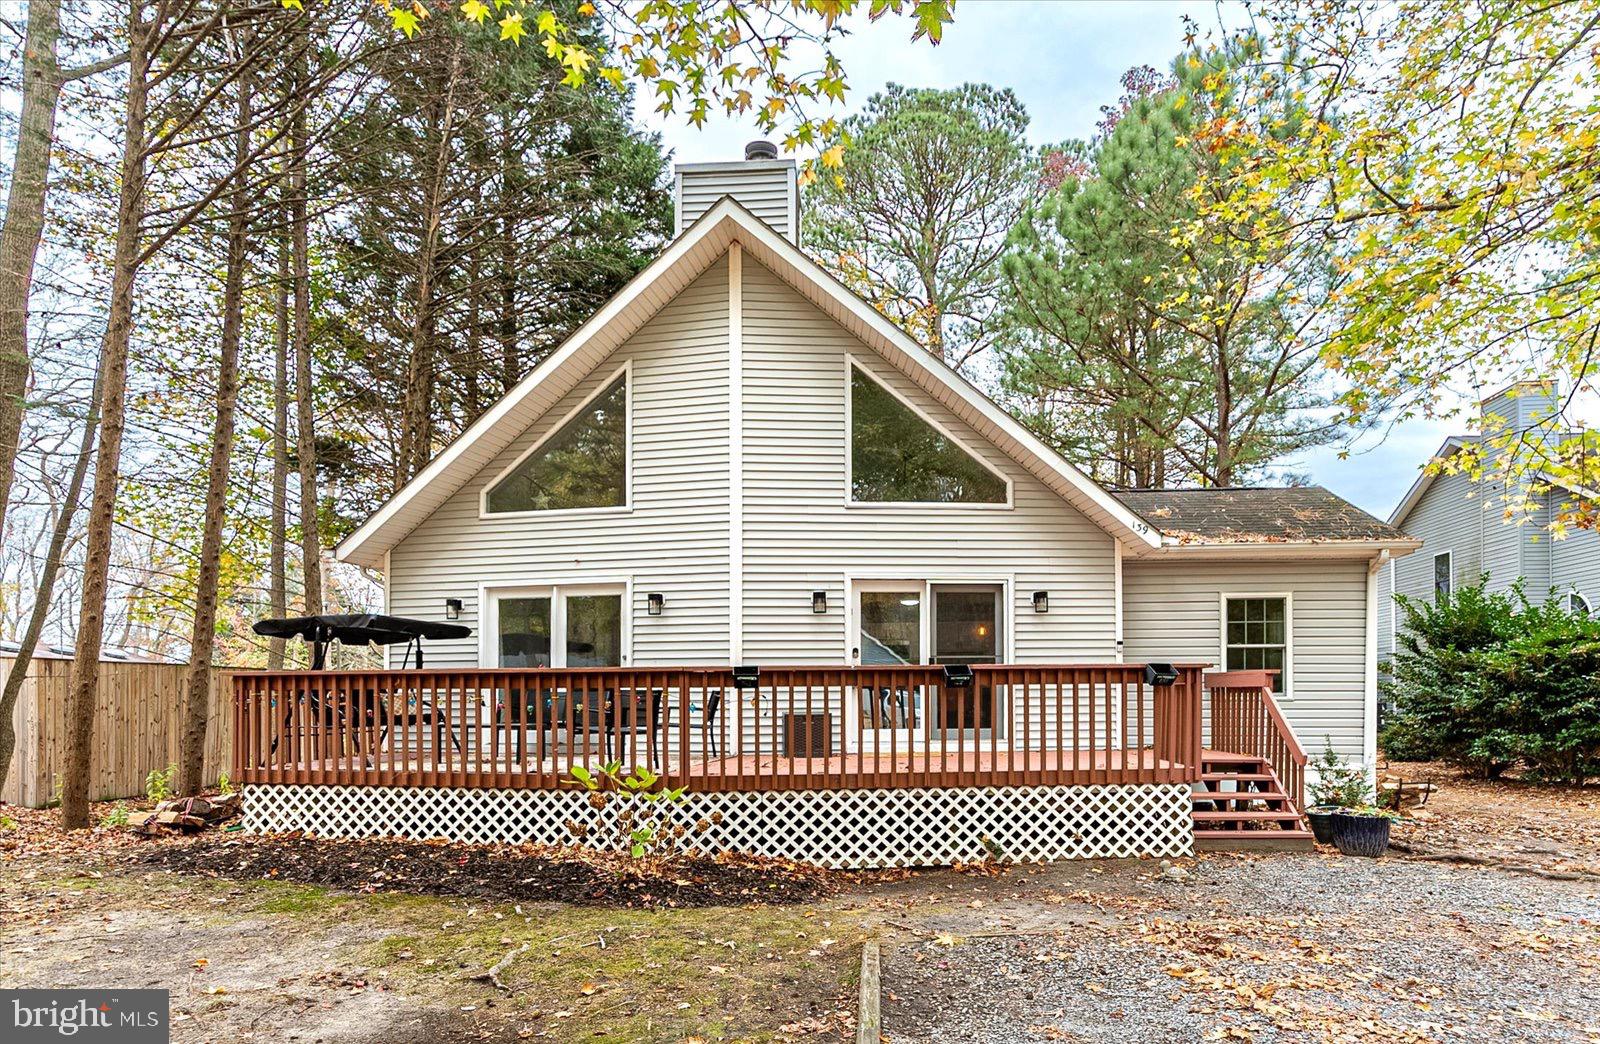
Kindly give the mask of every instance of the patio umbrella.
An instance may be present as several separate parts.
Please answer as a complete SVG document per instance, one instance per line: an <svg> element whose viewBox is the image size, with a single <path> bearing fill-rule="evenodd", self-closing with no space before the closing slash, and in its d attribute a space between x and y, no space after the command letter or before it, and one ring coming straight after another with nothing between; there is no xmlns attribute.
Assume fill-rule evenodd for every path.
<svg viewBox="0 0 1600 1044"><path fill-rule="evenodd" d="M422 667L422 639L436 640L469 637L472 630L463 625L376 614L326 614L308 617L263 619L254 624L252 630L261 636L281 638L301 638L313 645L312 669L323 669L327 647L333 640L348 645L408 643L407 660L411 643L416 643L416 667Z"/></svg>

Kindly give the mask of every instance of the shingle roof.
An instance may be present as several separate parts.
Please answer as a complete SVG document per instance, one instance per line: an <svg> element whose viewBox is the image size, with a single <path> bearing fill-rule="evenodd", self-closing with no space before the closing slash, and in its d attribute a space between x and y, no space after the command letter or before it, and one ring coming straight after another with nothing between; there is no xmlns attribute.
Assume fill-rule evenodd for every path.
<svg viewBox="0 0 1600 1044"><path fill-rule="evenodd" d="M1205 488L1119 491L1113 495L1165 535L1184 543L1222 544L1300 541L1407 540L1407 535L1320 486L1278 488Z"/></svg>

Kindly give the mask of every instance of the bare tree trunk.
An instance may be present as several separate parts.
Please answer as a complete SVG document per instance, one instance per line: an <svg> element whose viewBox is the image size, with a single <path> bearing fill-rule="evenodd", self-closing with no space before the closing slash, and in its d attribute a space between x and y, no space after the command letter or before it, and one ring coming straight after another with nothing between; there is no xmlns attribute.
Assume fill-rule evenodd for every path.
<svg viewBox="0 0 1600 1044"><path fill-rule="evenodd" d="M306 614L321 614L323 607L319 513L312 374L310 351L310 288L307 201L307 136L305 110L301 105L292 116L290 197L294 311L293 337L296 369L297 437L302 564ZM298 94L307 84L303 57L297 71L295 89Z"/></svg>
<svg viewBox="0 0 1600 1044"><path fill-rule="evenodd" d="M145 159L149 56L147 50L153 26L143 19L143 0L134 0L129 6L129 72L110 304L102 346L101 441L88 520L79 617L66 710L67 746L63 775L62 822L66 829L88 828L91 757L99 662L102 648L116 500L120 476L120 456L124 436L128 358L134 307L134 283L138 268L146 172Z"/></svg>
<svg viewBox="0 0 1600 1044"><path fill-rule="evenodd" d="M29 367L27 323L30 288L43 226L49 165L62 82L58 66L59 0L32 0L28 6L28 27L23 49L22 102L4 225L0 232L0 532L3 528L13 480Z"/></svg>
<svg viewBox="0 0 1600 1044"><path fill-rule="evenodd" d="M98 427L98 405L102 387L102 371L98 369L87 408L80 443L61 508L54 520L42 569L38 577L30 616L4 687L0 692L0 781L6 777L15 750L14 711L36 647L42 639L53 601L55 583L61 567L63 555L80 502Z"/></svg>
<svg viewBox="0 0 1600 1044"><path fill-rule="evenodd" d="M269 530L269 612L274 619L287 616L287 496L289 461L288 436L288 349L290 333L289 305L291 261L287 240L279 236L274 318L275 327L273 392L274 412L272 447L273 454ZM267 665L270 670L282 669L285 659L285 638L270 638Z"/></svg>
<svg viewBox="0 0 1600 1044"><path fill-rule="evenodd" d="M190 646L190 660L184 701L175 792L182 795L197 794L203 786L203 765L207 736L223 541L239 385L239 362L245 276L248 265L249 199L251 100L255 87L253 73L247 70L239 81L234 176L227 240L226 271L223 294L223 317L214 420Z"/></svg>
<svg viewBox="0 0 1600 1044"><path fill-rule="evenodd" d="M455 94L461 71L460 44L455 46L448 84L440 105L440 115L434 122L434 167L422 216L423 230L418 254L416 299L412 331L412 346L402 404L400 452L400 477L403 483L421 471L431 455L431 403L434 385L436 336L435 278L445 206L444 192L454 134Z"/></svg>
<svg viewBox="0 0 1600 1044"><path fill-rule="evenodd" d="M501 154L502 158L499 280L500 284L500 301L499 330L502 392L509 392L519 379L519 361L517 347L517 314L516 251L512 176L515 154L509 117L501 117Z"/></svg>

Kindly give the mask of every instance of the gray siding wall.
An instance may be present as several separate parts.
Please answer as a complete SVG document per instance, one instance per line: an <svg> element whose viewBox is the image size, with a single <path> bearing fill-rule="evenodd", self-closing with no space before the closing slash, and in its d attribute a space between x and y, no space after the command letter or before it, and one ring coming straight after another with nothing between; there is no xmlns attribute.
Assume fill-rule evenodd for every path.
<svg viewBox="0 0 1600 1044"><path fill-rule="evenodd" d="M1560 594L1576 590L1586 599L1592 610L1600 612L1600 532L1593 530L1570 530L1565 538L1549 540L1552 566L1552 581Z"/></svg>
<svg viewBox="0 0 1600 1044"><path fill-rule="evenodd" d="M1407 533L1424 541L1422 549L1395 561L1395 593L1416 599L1432 600L1435 554L1452 551L1454 584L1459 585L1475 583L1486 564L1480 543L1480 527L1487 530L1490 520L1485 513L1496 509L1483 500L1488 494L1483 483L1473 484L1466 475L1446 474L1437 477L1401 526Z"/></svg>
<svg viewBox="0 0 1600 1044"><path fill-rule="evenodd" d="M478 665L479 585L553 581L580 583L618 576L633 577L632 636L634 663L726 663L728 655L728 272L726 259L715 264L486 468L391 551L389 575L390 612L439 620L447 596L465 601L462 622L474 628L474 638L428 644L429 665ZM632 508L628 511L480 519L479 500L483 487L594 390L602 386L626 359L632 362ZM644 601L651 591L662 592L670 609L660 617L646 616Z"/></svg>
<svg viewBox="0 0 1600 1044"><path fill-rule="evenodd" d="M1013 581L1010 618L1015 662L1082 660L1109 662L1115 657L1114 541L1019 465L1006 457L775 276L748 258L744 260L743 402L744 658L758 663L840 664L854 643L847 633L846 580L906 578ZM1013 509L948 506L860 507L846 505L846 353L1014 483ZM809 599L813 590L828 591L829 613L814 616ZM1031 592L1049 590L1050 612L1033 613Z"/></svg>
<svg viewBox="0 0 1600 1044"><path fill-rule="evenodd" d="M796 186L797 167L791 159L770 161L748 161L730 164L688 164L677 167L678 189L675 235L691 225L723 197L729 196L792 242L798 242L798 198Z"/></svg>
<svg viewBox="0 0 1600 1044"><path fill-rule="evenodd" d="M1313 757L1322 750L1325 735L1344 757L1364 757L1366 702L1365 657L1368 565L1366 561L1325 560L1299 563L1255 563L1235 561L1126 562L1124 577L1124 622L1128 660L1219 663L1222 652L1222 596L1289 593L1291 600L1289 678L1281 709L1303 745Z"/></svg>

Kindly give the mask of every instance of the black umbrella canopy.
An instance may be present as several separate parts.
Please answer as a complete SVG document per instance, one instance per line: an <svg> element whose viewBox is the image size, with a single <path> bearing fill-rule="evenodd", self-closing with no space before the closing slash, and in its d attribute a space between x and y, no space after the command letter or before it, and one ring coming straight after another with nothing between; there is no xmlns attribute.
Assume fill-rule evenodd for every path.
<svg viewBox="0 0 1600 1044"><path fill-rule="evenodd" d="M313 666L321 667L323 646L332 640L347 645L375 644L380 645L419 642L419 667L421 639L435 640L470 637L471 629L463 625L375 614L325 614L310 617L264 619L254 624L252 630L262 636L280 638L300 638L317 646Z"/></svg>

